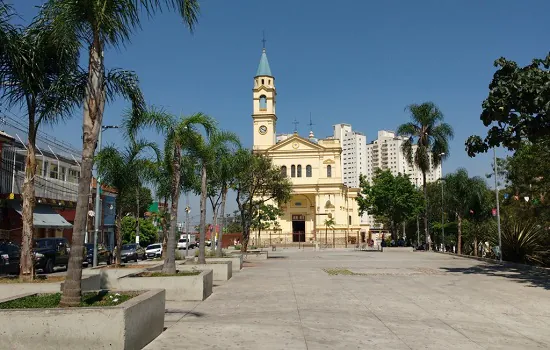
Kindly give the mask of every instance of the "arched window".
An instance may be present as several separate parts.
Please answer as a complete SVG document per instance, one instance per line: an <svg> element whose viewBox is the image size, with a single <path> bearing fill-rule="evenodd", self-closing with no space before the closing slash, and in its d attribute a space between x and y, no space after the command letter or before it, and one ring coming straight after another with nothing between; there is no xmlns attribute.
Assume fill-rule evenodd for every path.
<svg viewBox="0 0 550 350"><path fill-rule="evenodd" d="M287 177L287 168L286 166L282 166L281 168L281 172L283 176Z"/></svg>
<svg viewBox="0 0 550 350"><path fill-rule="evenodd" d="M302 169L301 165L298 165L297 168L297 177L302 177Z"/></svg>
<svg viewBox="0 0 550 350"><path fill-rule="evenodd" d="M265 95L261 95L263 96L260 96L260 110L266 110L267 108L267 99Z"/></svg>
<svg viewBox="0 0 550 350"><path fill-rule="evenodd" d="M292 165L291 168L291 177L295 177L296 173L295 165Z"/></svg>
<svg viewBox="0 0 550 350"><path fill-rule="evenodd" d="M332 170L331 165L327 165L327 178L333 177L332 176Z"/></svg>
<svg viewBox="0 0 550 350"><path fill-rule="evenodd" d="M307 165L306 168L306 177L312 177L312 169L311 165Z"/></svg>

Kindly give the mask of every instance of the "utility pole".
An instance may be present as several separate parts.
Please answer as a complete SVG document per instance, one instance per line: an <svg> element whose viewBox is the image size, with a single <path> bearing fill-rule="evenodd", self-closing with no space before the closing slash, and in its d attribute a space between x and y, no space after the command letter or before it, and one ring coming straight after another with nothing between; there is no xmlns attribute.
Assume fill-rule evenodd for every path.
<svg viewBox="0 0 550 350"><path fill-rule="evenodd" d="M501 229L500 215L499 198L499 192L497 175L498 171L496 152L496 148L493 148L494 158L494 166L495 184L495 188L497 212L497 224L499 243L499 259L502 264L503 259L502 257L503 253L502 250Z"/></svg>
<svg viewBox="0 0 550 350"><path fill-rule="evenodd" d="M139 244L140 240L140 225L139 221L140 211L140 189L139 180L137 185L138 185L136 189L136 226L136 238L135 240L136 244Z"/></svg>
<svg viewBox="0 0 550 350"><path fill-rule="evenodd" d="M190 235L189 231L190 227L190 216L189 218L190 210L189 199L189 195L190 194L186 193L186 206L185 210L186 214L186 235L187 239L186 246L186 257L188 256L188 252L190 241ZM205 243L200 243L203 244Z"/></svg>
<svg viewBox="0 0 550 350"><path fill-rule="evenodd" d="M101 200L100 196L100 192L101 186L99 173L96 168L96 196L95 200L94 235L93 242L94 246L93 253L93 267L97 266L97 240L99 231L99 227L101 223L101 217L99 213L101 209L100 204ZM101 126L99 133L97 147L97 153L101 152L102 136L102 131L109 129L114 129L119 128L119 126L107 125L105 126Z"/></svg>

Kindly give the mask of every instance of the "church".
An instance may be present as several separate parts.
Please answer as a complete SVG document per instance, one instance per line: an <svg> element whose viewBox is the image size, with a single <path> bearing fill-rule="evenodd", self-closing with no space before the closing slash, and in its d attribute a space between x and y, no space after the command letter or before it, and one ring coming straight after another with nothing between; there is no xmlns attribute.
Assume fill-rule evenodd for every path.
<svg viewBox="0 0 550 350"><path fill-rule="evenodd" d="M291 200L280 207L284 213L271 230L261 236L261 244L298 245L302 243L315 243L340 246L353 245L364 241L368 227L361 225L356 199L360 190L356 188L350 188L343 184L341 161L342 148L338 139L330 138L317 140L311 130L308 138L301 137L298 133L277 137L276 93L275 78L271 71L265 48L262 52L259 65L254 79L253 96L253 151L267 156L272 159L274 165L279 167L282 173L289 177L293 185ZM328 219L333 225L327 229L325 223Z"/></svg>

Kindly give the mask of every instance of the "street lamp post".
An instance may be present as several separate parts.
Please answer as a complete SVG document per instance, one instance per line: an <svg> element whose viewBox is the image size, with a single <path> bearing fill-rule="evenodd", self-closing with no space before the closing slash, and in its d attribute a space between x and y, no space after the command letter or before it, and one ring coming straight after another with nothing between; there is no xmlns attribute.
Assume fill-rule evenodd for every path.
<svg viewBox="0 0 550 350"><path fill-rule="evenodd" d="M445 252L445 243L444 222L444 184L443 175L442 160L441 163L441 201L442 199L441 206L441 216L442 240L443 252ZM440 157L446 156L445 155L445 153L440 153Z"/></svg>
<svg viewBox="0 0 550 350"><path fill-rule="evenodd" d="M189 216L190 212L189 199L189 195L190 194L186 193L186 206L185 210L186 214L186 240L187 238L186 247L186 257L188 256L188 252L190 241L190 237L189 228L190 220Z"/></svg>
<svg viewBox="0 0 550 350"><path fill-rule="evenodd" d="M97 266L97 241L99 229L101 222L99 213L100 211L100 178L96 168L97 175L96 178L96 190L94 226L95 226L93 244L94 244L93 253L93 267ZM98 140L97 153L101 152L102 134L103 131L109 129L114 129L119 128L119 126L109 125L101 126L99 133Z"/></svg>
<svg viewBox="0 0 550 350"><path fill-rule="evenodd" d="M499 243L499 259L502 264L503 259L502 258L503 253L502 250L501 229L500 215L499 200L499 192L497 175L498 171L496 152L496 148L493 147L494 162L494 166L495 188L496 201L497 217L497 224Z"/></svg>

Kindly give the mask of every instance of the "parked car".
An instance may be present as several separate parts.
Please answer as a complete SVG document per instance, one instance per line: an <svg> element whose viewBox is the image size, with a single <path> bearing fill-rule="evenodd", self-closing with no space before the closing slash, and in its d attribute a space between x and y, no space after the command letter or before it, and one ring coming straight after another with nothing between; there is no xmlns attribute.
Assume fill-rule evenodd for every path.
<svg viewBox="0 0 550 350"><path fill-rule="evenodd" d="M156 243L148 246L147 246L145 250L147 258L152 259L159 257L161 257L162 253L162 244L160 243Z"/></svg>
<svg viewBox="0 0 550 350"><path fill-rule="evenodd" d="M18 274L20 266L20 247L12 243L0 243L0 274Z"/></svg>
<svg viewBox="0 0 550 350"><path fill-rule="evenodd" d="M112 263L113 259L113 255L111 251L106 248L103 244L98 244L97 247L98 250L97 255L97 263L99 264L103 262L109 265ZM92 244L87 244L85 245L86 251L86 260L89 265L93 265L93 255L94 245Z"/></svg>
<svg viewBox="0 0 550 350"><path fill-rule="evenodd" d="M146 257L145 249L142 248L139 244L135 243L130 243L132 244L124 244L122 247L121 254L121 258L122 262L126 262L131 261L133 260L137 262L139 259L144 260L148 257Z"/></svg>
<svg viewBox="0 0 550 350"><path fill-rule="evenodd" d="M50 273L54 271L54 267L65 266L65 268L68 264L70 248L67 238L41 238L34 241L35 267L38 270L42 270L46 273Z"/></svg>

